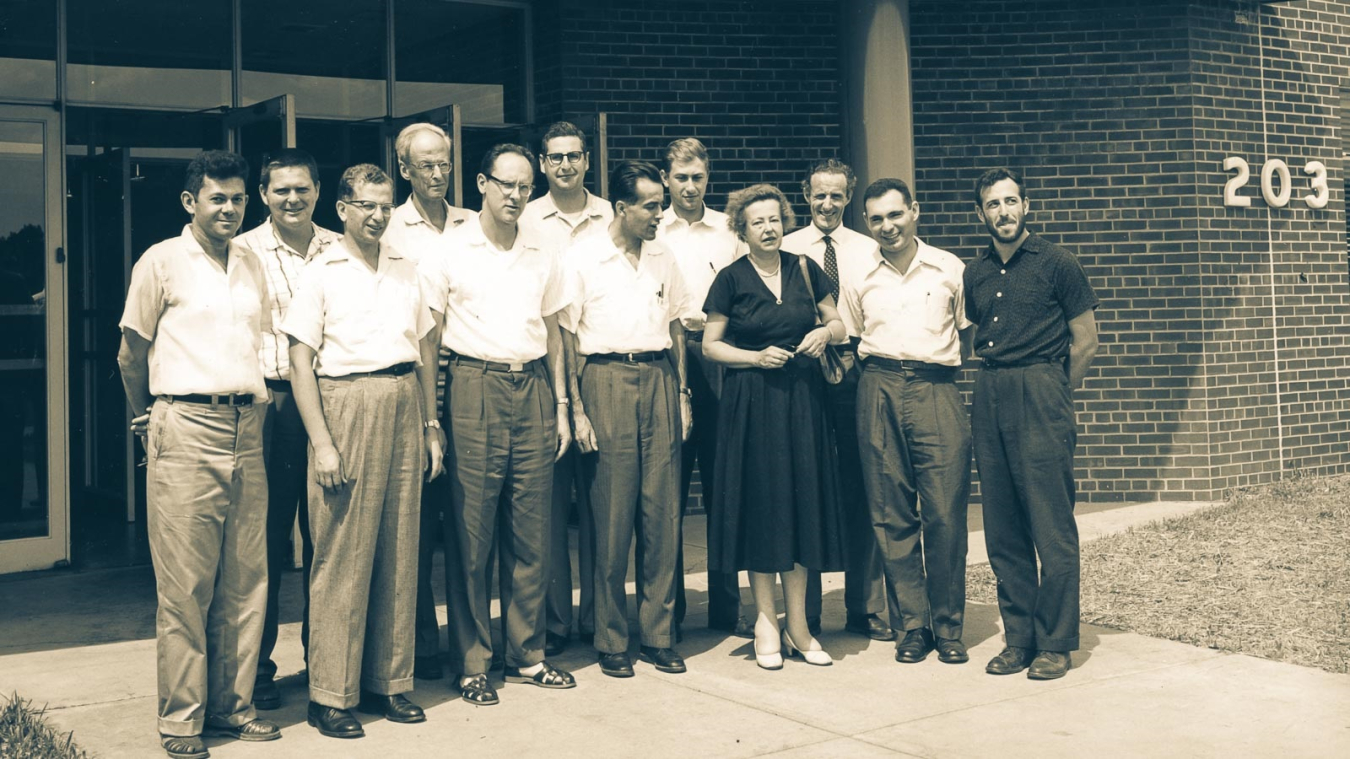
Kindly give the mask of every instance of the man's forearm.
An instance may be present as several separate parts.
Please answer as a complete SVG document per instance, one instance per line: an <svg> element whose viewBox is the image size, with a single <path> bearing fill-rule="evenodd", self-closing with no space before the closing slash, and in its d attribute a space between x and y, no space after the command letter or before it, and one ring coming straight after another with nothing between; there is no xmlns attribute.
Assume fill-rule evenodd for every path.
<svg viewBox="0 0 1350 759"><path fill-rule="evenodd" d="M578 353L575 333L562 329L561 334L565 357L567 388L574 414L585 412L580 392L579 377L586 361L585 357Z"/></svg>
<svg viewBox="0 0 1350 759"><path fill-rule="evenodd" d="M416 372L423 400L424 421L437 420L437 405L436 392L439 367L438 362L438 348L439 342L433 339L433 334L430 333L419 342L419 350L421 358L421 365L417 367Z"/></svg>
<svg viewBox="0 0 1350 759"><path fill-rule="evenodd" d="M683 390L689 387L687 372L687 354L684 330L680 321L676 320L670 323L670 331L672 342L672 349L674 356L674 366L676 370L679 388Z"/></svg>
<svg viewBox="0 0 1350 759"><path fill-rule="evenodd" d="M314 353L311 348L292 339L290 351L292 392L294 400L310 441L315 449L319 449L333 447L333 442L323 414L322 403L313 366Z"/></svg>
<svg viewBox="0 0 1350 759"><path fill-rule="evenodd" d="M142 415L152 402L148 384L148 342L145 340L145 350L132 345L131 340L137 339L124 337L118 355L118 362L125 394L134 416Z"/></svg>

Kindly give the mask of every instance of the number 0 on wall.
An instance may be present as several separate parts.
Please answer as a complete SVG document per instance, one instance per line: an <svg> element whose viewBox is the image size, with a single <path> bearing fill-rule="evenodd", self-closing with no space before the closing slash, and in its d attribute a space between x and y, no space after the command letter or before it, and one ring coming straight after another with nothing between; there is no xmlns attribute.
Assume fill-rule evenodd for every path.
<svg viewBox="0 0 1350 759"><path fill-rule="evenodd" d="M1262 167L1260 175L1260 187L1262 196L1268 207L1279 208L1287 206L1293 191L1293 184L1290 170L1284 161L1278 158L1268 160ZM1246 160L1235 155L1224 158L1223 167L1226 172L1237 172L1225 182L1224 202L1227 207L1250 207L1251 197L1239 194L1239 190L1245 187L1250 178L1250 169ZM1309 161L1304 166L1302 172L1309 177L1311 192L1301 197L1309 208L1320 209L1328 205L1329 195L1326 166L1319 161Z"/></svg>

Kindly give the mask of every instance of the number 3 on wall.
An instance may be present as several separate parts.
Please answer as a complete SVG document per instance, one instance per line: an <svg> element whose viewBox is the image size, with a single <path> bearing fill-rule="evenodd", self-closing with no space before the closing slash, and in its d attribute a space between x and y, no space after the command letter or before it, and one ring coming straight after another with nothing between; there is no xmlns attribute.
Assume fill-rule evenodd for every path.
<svg viewBox="0 0 1350 759"><path fill-rule="evenodd" d="M1260 187L1263 198L1269 207L1279 208L1288 205L1293 189L1290 170L1282 159L1270 159L1263 165L1260 176ZM1224 202L1227 207L1250 207L1252 198L1238 194L1239 190L1246 185L1250 178L1249 164L1242 157L1230 156L1223 161L1223 170L1236 172L1224 185ZM1301 197L1309 208L1318 209L1324 208L1330 200L1326 166L1321 161L1310 161L1303 166L1303 173L1309 177L1312 192ZM1277 192L1274 180L1277 175L1279 179L1279 187Z"/></svg>

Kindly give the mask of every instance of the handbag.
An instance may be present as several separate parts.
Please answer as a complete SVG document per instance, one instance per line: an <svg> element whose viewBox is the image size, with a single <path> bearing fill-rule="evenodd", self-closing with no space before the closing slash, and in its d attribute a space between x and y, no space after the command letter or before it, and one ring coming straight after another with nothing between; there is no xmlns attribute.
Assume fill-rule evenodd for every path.
<svg viewBox="0 0 1350 759"><path fill-rule="evenodd" d="M837 349L834 345L827 343L824 350L818 359L821 371L826 382L830 384L839 384L843 380L845 373L845 367ZM817 303L812 285L806 255L798 255L801 272L813 306ZM815 322L815 327L823 326L817 307Z"/></svg>

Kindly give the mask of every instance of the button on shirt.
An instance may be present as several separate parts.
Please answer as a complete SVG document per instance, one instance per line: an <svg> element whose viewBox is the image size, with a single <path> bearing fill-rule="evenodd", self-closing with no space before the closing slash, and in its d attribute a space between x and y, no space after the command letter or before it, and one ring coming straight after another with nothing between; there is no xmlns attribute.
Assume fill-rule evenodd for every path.
<svg viewBox="0 0 1350 759"><path fill-rule="evenodd" d="M670 325L691 307L675 257L659 241L643 242L636 269L608 236L595 235L575 243L564 255L564 268L570 304L559 316L563 327L577 335L579 352L586 355L667 350L672 347Z"/></svg>
<svg viewBox="0 0 1350 759"><path fill-rule="evenodd" d="M267 396L259 361L262 333L272 331L266 281L259 259L233 241L229 243L226 268L222 268L193 237L190 226L185 226L181 236L154 245L135 263L120 328L132 330L151 343L148 354L149 392L155 396L174 395L251 393L263 399Z"/></svg>
<svg viewBox="0 0 1350 759"><path fill-rule="evenodd" d="M1003 262L992 244L972 261L964 273L967 317L977 325L975 340L976 353L980 358L1007 364L1021 364L1062 359L1068 355L1071 342L1068 321L1098 306L1099 302L1078 260L1067 250L1032 233L1007 262Z"/></svg>
<svg viewBox="0 0 1350 759"><path fill-rule="evenodd" d="M608 224L613 220L613 210L609 202L587 192L585 208L578 217L571 217L560 212L551 193L528 203L519 220L521 226L531 228L540 242L551 247L553 252L561 253L576 240L595 234L608 234Z"/></svg>
<svg viewBox="0 0 1350 759"><path fill-rule="evenodd" d="M237 242L257 255L262 264L267 281L270 300L270 310L273 329L262 334L261 365L265 378L273 380L290 380L288 339L281 327L299 280L300 272L305 263L326 250L328 246L341 239L341 235L313 224L314 233L306 252L301 254L282 242L270 217L265 222L249 232L236 238Z"/></svg>
<svg viewBox="0 0 1350 759"><path fill-rule="evenodd" d="M855 275L861 268L865 268L878 248L877 243L869 236L857 233L841 225L828 233L822 231L813 223L786 236L782 244L782 251L806 255L823 268L825 251L824 235L828 234L834 244L842 294L844 280ZM850 314L841 309L840 314L848 336L856 338L860 336L860 327Z"/></svg>
<svg viewBox="0 0 1350 759"><path fill-rule="evenodd" d="M895 360L919 361L950 366L961 365L959 331L970 326L965 312L963 280L964 264L953 254L918 241L918 248L906 272L898 271L878 250L874 250L867 265L844 279L841 289L842 314L847 314L860 328L859 357L877 356Z"/></svg>
<svg viewBox="0 0 1350 759"><path fill-rule="evenodd" d="M541 358L547 353L547 331L543 318L556 314L568 304L559 256L551 252L524 227L519 227L513 248L503 252L486 239L477 216L472 217L448 241L446 255L424 258L420 265L432 310L446 315L442 339L443 347L468 357L497 362L522 363Z"/></svg>
<svg viewBox="0 0 1350 759"><path fill-rule="evenodd" d="M423 218L410 195L406 201L395 209L390 218L385 232L381 239L381 243L396 249L415 264L430 251L443 249L447 238L461 225L474 216L473 212L452 206L442 199L447 212L445 228L439 231Z"/></svg>
<svg viewBox="0 0 1350 759"><path fill-rule="evenodd" d="M704 206L702 219L691 224L679 217L673 207L667 207L663 212L657 237L673 255L678 265L689 296L689 310L681 316L695 329L700 329L704 319L701 307L717 274L747 250L745 243L741 242L729 228L727 214Z"/></svg>
<svg viewBox="0 0 1350 759"><path fill-rule="evenodd" d="M381 243L376 272L340 243L314 258L301 273L299 285L282 326L283 331L316 351L315 372L321 377L340 377L355 373L378 371L403 362L420 362L419 342L435 325L423 295L416 266L398 251Z"/></svg>

